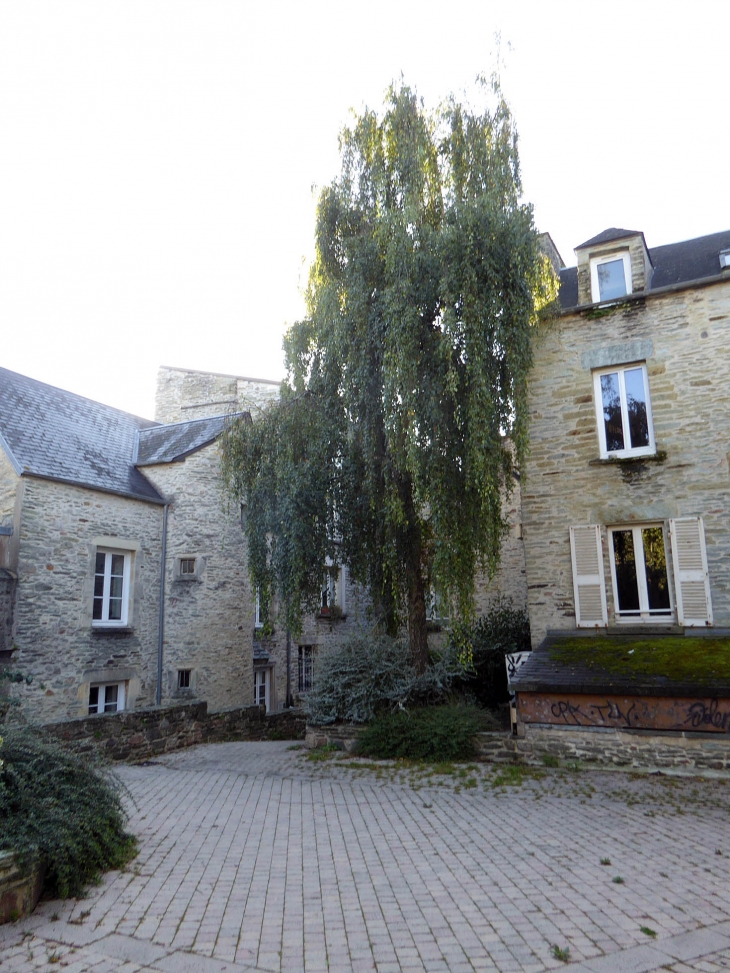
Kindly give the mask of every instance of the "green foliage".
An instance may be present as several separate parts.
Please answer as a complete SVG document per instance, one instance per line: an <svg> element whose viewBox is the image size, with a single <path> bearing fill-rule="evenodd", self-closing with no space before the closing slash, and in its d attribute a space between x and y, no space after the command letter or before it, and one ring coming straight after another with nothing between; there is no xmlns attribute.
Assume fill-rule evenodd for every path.
<svg viewBox="0 0 730 973"><path fill-rule="evenodd" d="M442 705L380 714L368 725L358 741L358 753L378 759L397 758L436 761L468 760L475 755L474 738L483 727L483 713L474 706Z"/></svg>
<svg viewBox="0 0 730 973"><path fill-rule="evenodd" d="M84 759L66 751L57 743L44 739L33 730L5 728L0 753L4 765L0 771L0 849L14 851L22 862L39 858L47 865L46 885L62 897L77 895L104 870L121 866L134 855L135 839L124 831L126 818L116 782Z"/></svg>
<svg viewBox="0 0 730 973"><path fill-rule="evenodd" d="M257 417L233 420L223 438L223 471L232 491L247 502L250 569L265 610L280 596L279 616L297 634L303 614L316 606L326 557L349 566L353 578L369 587L375 602L376 620L393 636L407 616L414 664L421 672L427 663L425 602L431 585L439 591L444 605L470 615L476 569L495 569L505 528L500 504L524 455L527 438L526 387L531 358L531 328L556 291L553 274L539 247L530 205L522 204L516 134L510 112L497 86L482 88L485 104L478 111L451 98L437 111L427 111L413 90L402 84L389 90L382 115L367 109L341 136L341 175L320 193L316 229L316 256L308 282L306 319L295 324L284 339L288 372L279 401Z"/></svg>
<svg viewBox="0 0 730 973"><path fill-rule="evenodd" d="M457 687L472 694L480 705L493 709L509 699L505 655L510 653L530 650L531 643L529 619L526 611L514 607L510 598L499 597L492 602L485 613L472 624L456 625L452 631L452 651L458 652L470 666L470 677L460 680Z"/></svg>
<svg viewBox="0 0 730 973"><path fill-rule="evenodd" d="M360 632L319 652L314 665L312 690L307 694L306 705L309 722L320 725L341 721L359 723L369 722L379 711L416 702L427 703L446 699L455 678L465 671L454 657L448 654L433 660L421 675L416 672L407 643L384 635Z"/></svg>
<svg viewBox="0 0 730 973"><path fill-rule="evenodd" d="M606 637L590 637L562 639L549 648L550 659L562 665L579 665L611 674L661 676L673 680L699 684L730 683L730 637L661 636L636 639Z"/></svg>

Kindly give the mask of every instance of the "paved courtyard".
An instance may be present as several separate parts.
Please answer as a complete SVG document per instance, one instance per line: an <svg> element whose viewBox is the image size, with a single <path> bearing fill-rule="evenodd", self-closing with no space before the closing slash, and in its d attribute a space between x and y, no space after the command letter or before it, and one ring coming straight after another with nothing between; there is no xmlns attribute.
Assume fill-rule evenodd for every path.
<svg viewBox="0 0 730 973"><path fill-rule="evenodd" d="M429 767L370 763L324 753L316 759L286 743L229 743L197 748L117 771L129 790L130 826L139 837L140 853L125 871L111 873L82 900L43 902L32 918L0 929L0 973L40 970L195 973L361 971L521 971L531 973L552 969L614 973L730 970L730 782L554 769L536 771L482 765Z"/></svg>

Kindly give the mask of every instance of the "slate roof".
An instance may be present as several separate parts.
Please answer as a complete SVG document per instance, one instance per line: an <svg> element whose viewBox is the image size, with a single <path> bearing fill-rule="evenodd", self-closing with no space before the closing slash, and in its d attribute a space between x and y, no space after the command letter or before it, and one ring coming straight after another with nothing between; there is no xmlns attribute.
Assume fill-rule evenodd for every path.
<svg viewBox="0 0 730 973"><path fill-rule="evenodd" d="M652 291L662 287L693 282L722 274L719 259L720 250L730 249L730 230L654 248L648 250L654 269L649 290ZM562 309L575 308L578 304L578 290L577 267L561 269L559 298ZM640 233L636 231L611 228L580 245L578 249Z"/></svg>
<svg viewBox="0 0 730 973"><path fill-rule="evenodd" d="M527 660L517 671L510 681L510 690L518 692L608 694L660 696L688 696L697 694L719 696L730 695L730 686L723 686L715 682L710 686L698 682L683 683L658 675L632 675L607 672L586 663L568 664L552 661L550 657L550 646L559 644L560 638L548 638L539 647L531 652ZM614 636L595 636L600 639Z"/></svg>
<svg viewBox="0 0 730 973"><path fill-rule="evenodd" d="M136 460L137 467L179 461L218 438L225 426L228 416L216 416L170 424L153 426L139 430Z"/></svg>
<svg viewBox="0 0 730 973"><path fill-rule="evenodd" d="M133 464L137 433L154 423L70 392L65 391L0 367L0 438L17 472L69 483L157 503L164 502L162 496Z"/></svg>

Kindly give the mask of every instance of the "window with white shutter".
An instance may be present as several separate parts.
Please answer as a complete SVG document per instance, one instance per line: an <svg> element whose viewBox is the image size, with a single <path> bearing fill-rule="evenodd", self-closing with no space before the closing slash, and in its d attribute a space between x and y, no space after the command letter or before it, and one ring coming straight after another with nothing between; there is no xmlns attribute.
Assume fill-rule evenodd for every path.
<svg viewBox="0 0 730 973"><path fill-rule="evenodd" d="M670 531L678 620L679 624L689 627L710 626L713 622L703 520L699 517L670 519Z"/></svg>
<svg viewBox="0 0 730 973"><path fill-rule="evenodd" d="M571 554L575 599L576 623L577 627L605 627L607 623L607 613L600 525L570 527Z"/></svg>

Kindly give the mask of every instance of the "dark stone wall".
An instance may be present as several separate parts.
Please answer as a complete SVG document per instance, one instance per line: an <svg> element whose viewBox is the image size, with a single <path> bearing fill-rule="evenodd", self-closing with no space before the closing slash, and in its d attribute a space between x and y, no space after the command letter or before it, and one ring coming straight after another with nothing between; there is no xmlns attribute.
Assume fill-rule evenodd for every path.
<svg viewBox="0 0 730 973"><path fill-rule="evenodd" d="M266 714L263 705L207 713L207 702L195 702L178 706L93 716L47 725L44 730L78 752L95 752L112 761L142 761L196 744L231 741L290 740L304 738L305 718L303 712L296 710Z"/></svg>

